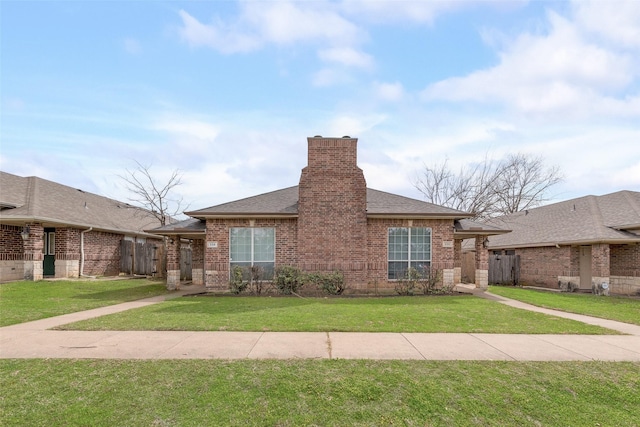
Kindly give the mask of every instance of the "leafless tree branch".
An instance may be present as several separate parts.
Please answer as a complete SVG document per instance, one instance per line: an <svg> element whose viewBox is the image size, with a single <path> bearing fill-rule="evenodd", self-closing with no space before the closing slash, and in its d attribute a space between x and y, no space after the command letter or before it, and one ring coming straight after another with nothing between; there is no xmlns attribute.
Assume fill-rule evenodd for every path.
<svg viewBox="0 0 640 427"><path fill-rule="evenodd" d="M521 153L509 155L499 161L495 161L486 156L483 161L461 168L457 174L451 171L446 161L429 166L425 165L422 171L415 178L413 184L424 196L426 200L432 203L474 213L478 219L487 218L508 214L538 206L548 200L547 195L550 188L563 180L559 167L545 167L543 157L532 157Z"/></svg>
<svg viewBox="0 0 640 427"><path fill-rule="evenodd" d="M126 173L118 176L122 179L131 195L129 201L149 211L160 223L162 227L172 220L172 218L182 213L188 206L182 208L183 198L181 197L173 198L172 194L175 188L182 184L182 176L177 169L172 172L170 177L166 183L162 184L151 175L150 165L144 165L135 160L136 166L134 169L126 169Z"/></svg>

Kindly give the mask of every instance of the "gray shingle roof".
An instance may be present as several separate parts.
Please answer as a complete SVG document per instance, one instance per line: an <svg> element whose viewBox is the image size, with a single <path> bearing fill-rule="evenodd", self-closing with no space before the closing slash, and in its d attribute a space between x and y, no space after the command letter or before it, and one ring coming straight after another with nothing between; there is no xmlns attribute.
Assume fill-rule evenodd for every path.
<svg viewBox="0 0 640 427"><path fill-rule="evenodd" d="M298 212L298 186L294 186L283 189L194 211L186 212L187 215L197 218L203 218L209 216L241 216L245 215L296 216ZM457 218L464 218L472 216L471 214L406 197L372 189L367 189L367 215L391 216L395 215L412 216L425 216L436 217L441 216Z"/></svg>
<svg viewBox="0 0 640 427"><path fill-rule="evenodd" d="M640 241L640 192L620 191L602 196L587 196L536 208L492 220L488 224L513 231L508 234L490 237L488 248L497 248L539 246L548 246L558 244L625 243ZM635 229L636 234L627 231Z"/></svg>
<svg viewBox="0 0 640 427"><path fill-rule="evenodd" d="M128 234L145 234L143 230L159 226L159 221L147 211L128 204L36 177L21 177L4 172L0 172L0 204L9 208L0 209L0 223L18 224L33 221L41 222L52 225L67 225L82 228L92 227L99 230Z"/></svg>

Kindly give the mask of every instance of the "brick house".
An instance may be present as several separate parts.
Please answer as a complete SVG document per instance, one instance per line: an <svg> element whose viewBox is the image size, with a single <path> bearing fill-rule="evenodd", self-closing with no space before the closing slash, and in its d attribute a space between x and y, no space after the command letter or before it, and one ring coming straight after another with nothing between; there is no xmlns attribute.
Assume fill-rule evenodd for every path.
<svg viewBox="0 0 640 427"><path fill-rule="evenodd" d="M150 231L169 237L167 275L169 287L179 286L180 240L192 239L192 281L219 291L227 291L231 269L236 265L243 267L260 266L269 277L277 266L295 266L306 272L341 271L350 290L355 293L368 293L393 290L395 281L403 276L409 267L442 270L444 285L460 283L460 244L463 238L477 237L481 245L485 236L504 231L468 221L471 214L405 197L367 188L363 172L357 165L357 138L329 138L318 136L308 138L308 166L302 170L299 185L223 204L185 213L191 219ZM476 261L478 287L487 285L488 252L481 246Z"/></svg>
<svg viewBox="0 0 640 427"><path fill-rule="evenodd" d="M640 293L640 192L630 191L621 191L601 196L586 196L528 210L493 220L490 224L513 230L508 234L490 237L487 246L493 253L520 255L520 280L521 284L555 288L570 283L581 290L591 291L593 285L608 283L611 293L632 295Z"/></svg>
<svg viewBox="0 0 640 427"><path fill-rule="evenodd" d="M158 221L146 211L121 202L36 177L22 177L0 171L0 282L19 280L40 280L44 277L69 278L82 275L101 276L119 275L120 271L121 240L143 241L147 240L161 242L157 235L146 233L144 229L159 225Z"/></svg>

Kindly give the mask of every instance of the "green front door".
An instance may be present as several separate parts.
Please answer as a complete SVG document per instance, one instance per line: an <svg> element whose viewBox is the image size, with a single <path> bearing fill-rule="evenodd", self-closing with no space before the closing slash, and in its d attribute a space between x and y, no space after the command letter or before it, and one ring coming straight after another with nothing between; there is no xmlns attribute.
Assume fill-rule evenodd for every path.
<svg viewBox="0 0 640 427"><path fill-rule="evenodd" d="M43 276L55 276L55 229L51 228L44 228L44 244L43 251L44 255L43 268Z"/></svg>

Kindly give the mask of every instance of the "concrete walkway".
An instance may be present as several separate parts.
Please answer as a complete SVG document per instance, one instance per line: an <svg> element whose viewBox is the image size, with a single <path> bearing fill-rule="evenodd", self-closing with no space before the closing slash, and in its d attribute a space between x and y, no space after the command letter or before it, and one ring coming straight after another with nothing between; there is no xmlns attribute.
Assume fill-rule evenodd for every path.
<svg viewBox="0 0 640 427"><path fill-rule="evenodd" d="M337 332L323 333L251 332L126 331L56 331L47 329L69 323L140 307L188 294L202 292L203 288L193 286L167 296L157 297L0 328L0 358L81 358L104 359L291 359L304 358L327 359L403 359L426 360L507 360L530 361L582 361L593 360L616 361L640 361L640 326L540 308L485 292L476 294L514 307L581 321L619 331L629 335L538 335L455 333L355 333Z"/></svg>

